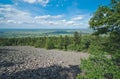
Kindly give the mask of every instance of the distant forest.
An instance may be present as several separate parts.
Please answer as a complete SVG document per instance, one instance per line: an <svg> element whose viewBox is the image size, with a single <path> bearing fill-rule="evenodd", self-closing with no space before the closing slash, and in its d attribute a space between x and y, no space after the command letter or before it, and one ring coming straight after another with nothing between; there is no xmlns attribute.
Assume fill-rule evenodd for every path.
<svg viewBox="0 0 120 79"><path fill-rule="evenodd" d="M91 36L87 35L82 36L82 34L77 32L75 32L73 36L69 36L65 35L65 36L60 35L59 37L54 36L50 37L38 37L34 38L32 37L16 38L0 38L0 45L3 46L34 46L40 48L55 49L70 50L72 50L79 51L88 49L90 44L91 38L92 40Z"/></svg>
<svg viewBox="0 0 120 79"><path fill-rule="evenodd" d="M94 31L91 29L87 28L85 29L0 29L0 38L16 38L31 37L38 37L51 36L49 37L54 36L61 36L59 35L66 36L64 35L72 36L74 32L80 32L85 35L86 34L90 34Z"/></svg>

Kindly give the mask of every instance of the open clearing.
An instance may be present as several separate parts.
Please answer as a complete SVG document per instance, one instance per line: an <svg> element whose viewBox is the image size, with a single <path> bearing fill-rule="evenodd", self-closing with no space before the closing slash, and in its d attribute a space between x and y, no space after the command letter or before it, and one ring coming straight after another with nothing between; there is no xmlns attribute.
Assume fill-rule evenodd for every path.
<svg viewBox="0 0 120 79"><path fill-rule="evenodd" d="M75 52L66 51L54 50L48 50L41 48L36 48L28 46L6 46L4 47L0 47L0 79L74 79L77 74L80 73L79 64L80 66L80 59L87 58L89 55L87 53Z"/></svg>

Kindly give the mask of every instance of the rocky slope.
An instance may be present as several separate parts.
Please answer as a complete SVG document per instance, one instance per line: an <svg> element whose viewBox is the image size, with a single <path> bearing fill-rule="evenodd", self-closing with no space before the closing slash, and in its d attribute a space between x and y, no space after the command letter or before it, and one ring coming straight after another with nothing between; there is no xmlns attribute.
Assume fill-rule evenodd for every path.
<svg viewBox="0 0 120 79"><path fill-rule="evenodd" d="M80 59L87 58L89 55L87 53L75 52L71 52L56 50L48 50L40 48L36 48L28 46L6 46L4 47L0 47L0 79L74 79L76 75L80 73L79 65L80 63Z"/></svg>

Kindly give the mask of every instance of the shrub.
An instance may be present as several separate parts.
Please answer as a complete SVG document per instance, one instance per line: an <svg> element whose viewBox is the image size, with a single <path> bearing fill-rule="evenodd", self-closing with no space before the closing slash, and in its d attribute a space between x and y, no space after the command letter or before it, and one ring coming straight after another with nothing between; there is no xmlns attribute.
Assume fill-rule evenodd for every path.
<svg viewBox="0 0 120 79"><path fill-rule="evenodd" d="M120 75L119 67L113 63L112 59L107 57L107 55L100 52L98 54L98 52L95 54L90 56L90 58L85 60L82 60L81 65L81 69L83 74L84 72L84 75L78 75L76 79L119 79Z"/></svg>

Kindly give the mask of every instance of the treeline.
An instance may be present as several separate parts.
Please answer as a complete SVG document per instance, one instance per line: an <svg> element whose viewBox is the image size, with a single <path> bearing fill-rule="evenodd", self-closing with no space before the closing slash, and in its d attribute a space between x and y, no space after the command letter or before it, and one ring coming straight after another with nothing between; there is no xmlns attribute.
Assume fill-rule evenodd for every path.
<svg viewBox="0 0 120 79"><path fill-rule="evenodd" d="M62 35L58 37L55 36L51 37L39 37L33 38L29 37L21 38L0 38L0 46L33 46L37 48L55 49L65 50L80 51L86 51L91 53L94 52L102 51L105 52L109 52L110 54L114 54L119 51L120 51L120 38L118 37L106 35L107 36L103 35L105 36L99 35L100 36L96 35L83 35L80 33L76 32L72 35L74 36L62 36Z"/></svg>
<svg viewBox="0 0 120 79"><path fill-rule="evenodd" d="M67 36L62 36L62 35L58 37L42 37L32 38L28 37L22 38L0 38L0 46L34 46L38 48L54 49L69 50L73 50L77 51L86 50L88 49L91 41L91 37L90 35L86 35L82 36L82 34L77 32L76 32L72 35L74 36L69 36L65 35Z"/></svg>
<svg viewBox="0 0 120 79"><path fill-rule="evenodd" d="M33 38L29 37L21 38L0 38L0 46L33 46L37 48L55 49L66 50L81 51L87 51L92 53L93 52L97 52L98 50L101 51L108 52L112 54L115 54L115 52L118 52L120 48L120 38L118 37L111 36L111 37L107 35L105 36L91 35L87 34L89 35L82 35L81 33L77 32L76 32L72 35L74 36L62 36L62 35L58 37L55 36L51 37L39 37Z"/></svg>

